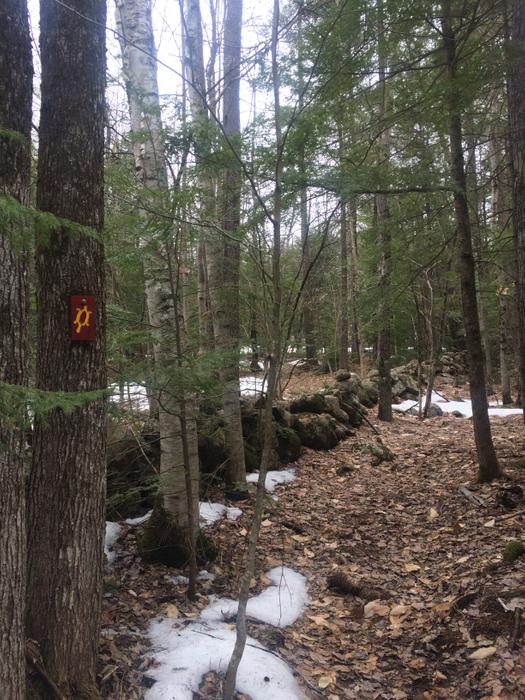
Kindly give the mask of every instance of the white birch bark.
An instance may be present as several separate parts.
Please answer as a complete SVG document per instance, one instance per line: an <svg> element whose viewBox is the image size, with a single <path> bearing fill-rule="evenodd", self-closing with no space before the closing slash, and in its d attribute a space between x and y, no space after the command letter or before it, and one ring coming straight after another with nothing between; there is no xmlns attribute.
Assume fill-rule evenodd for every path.
<svg viewBox="0 0 525 700"><path fill-rule="evenodd" d="M158 384L159 424L161 444L160 484L163 506L181 528L188 528L191 522L198 524L198 494L199 470L194 402L186 395L185 401L189 464L185 466L181 420L181 406L179 392L174 385L173 373L177 365L176 341L177 324L184 339L184 323L181 312L182 306L174 296L168 261L169 250L159 242L144 240L146 291L146 300L154 340L153 347ZM149 198L152 208L158 208L168 188L155 58L156 54L152 25L150 0L116 0L116 16L129 104L136 171L143 187L143 198ZM185 478L186 467L191 472L191 511ZM144 221L152 219L143 211Z"/></svg>

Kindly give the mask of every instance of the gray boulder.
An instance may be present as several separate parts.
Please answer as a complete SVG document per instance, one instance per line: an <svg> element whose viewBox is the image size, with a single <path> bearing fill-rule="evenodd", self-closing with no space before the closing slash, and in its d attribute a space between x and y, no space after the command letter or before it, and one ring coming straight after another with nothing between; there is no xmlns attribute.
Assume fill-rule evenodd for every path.
<svg viewBox="0 0 525 700"><path fill-rule="evenodd" d="M302 444L313 449L320 450L328 450L335 446L343 439L352 433L350 430L336 420L334 417L327 413L322 414L310 413L300 413L295 415L295 423L294 428L298 435Z"/></svg>

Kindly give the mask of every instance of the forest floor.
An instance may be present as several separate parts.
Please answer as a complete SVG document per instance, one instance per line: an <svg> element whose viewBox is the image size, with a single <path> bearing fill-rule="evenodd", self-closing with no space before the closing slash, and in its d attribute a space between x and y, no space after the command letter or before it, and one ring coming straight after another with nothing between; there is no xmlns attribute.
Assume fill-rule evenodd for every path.
<svg viewBox="0 0 525 700"><path fill-rule="evenodd" d="M295 624L280 630L258 623L249 623L249 633L291 665L306 698L351 699L525 698L525 642L515 605L525 607L525 556L507 564L501 557L507 541L524 536L525 501L510 510L500 503L505 487L525 483L523 422L519 416L492 419L495 443L506 477L490 485L478 486L471 421L449 415L420 422L414 417L395 414L392 425L379 424L368 414L381 433L382 440L395 454L394 460L375 466L366 445L375 441L374 432L365 426L328 453L306 450L296 466L296 480L277 489L278 501L268 501L260 540L255 594L268 585L264 573L281 563L303 574L308 580L309 604ZM252 505L242 504L243 514L237 521L221 520L210 531L220 551L217 560L208 566L215 580L202 582L197 603L187 602L183 586L173 584L174 571L161 566L144 567L136 555L135 527L125 527L107 583L104 603L100 674L104 699L141 699L153 682L147 672L153 662L148 656L148 624L158 616L194 620L208 603L211 594L236 598ZM212 672L204 680L197 698L218 698L217 677ZM477 504L459 492L463 485L482 500Z"/></svg>

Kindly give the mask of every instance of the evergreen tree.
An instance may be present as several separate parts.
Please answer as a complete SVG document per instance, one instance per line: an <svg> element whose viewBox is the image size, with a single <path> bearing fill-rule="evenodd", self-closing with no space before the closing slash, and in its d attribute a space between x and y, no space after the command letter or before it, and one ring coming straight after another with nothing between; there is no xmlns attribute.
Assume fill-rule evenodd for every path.
<svg viewBox="0 0 525 700"><path fill-rule="evenodd" d="M28 347L28 279L27 231L3 218L0 212L0 512L0 669L0 696L6 700L20 700L25 697L24 621L26 578L26 524L24 480L25 412L23 402L18 402L14 411L9 385L24 385L27 381ZM0 6L0 198L9 197L22 205L28 205L30 197L32 87L32 59L26 0L8 0ZM27 226L28 220L22 215L18 220Z"/></svg>
<svg viewBox="0 0 525 700"><path fill-rule="evenodd" d="M36 250L38 334L37 388L50 392L74 393L106 390L104 249L101 240L104 217L103 171L105 91L105 0L71 0L66 9L52 0L42 0L40 18L40 46L42 75L37 194L37 208L61 218L62 223L39 231ZM32 464L28 487L28 584L26 634L39 644L46 670L65 695L79 699L98 698L95 676L99 636L103 559L106 452L106 400L99 397L67 412L59 407L35 419ZM93 339L82 342L72 340L72 331L81 325L95 330ZM71 301L79 326L70 327ZM91 232L76 233L74 223L90 228ZM88 309L83 296L94 298L94 308Z"/></svg>

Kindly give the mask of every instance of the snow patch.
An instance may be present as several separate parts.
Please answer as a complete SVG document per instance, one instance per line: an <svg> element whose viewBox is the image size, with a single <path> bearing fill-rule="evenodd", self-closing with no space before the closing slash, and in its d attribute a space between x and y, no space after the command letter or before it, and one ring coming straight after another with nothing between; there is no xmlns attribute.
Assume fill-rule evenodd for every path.
<svg viewBox="0 0 525 700"><path fill-rule="evenodd" d="M118 538L121 532L122 527L119 523L115 522L107 521L106 523L104 551L106 555L108 562L111 563L115 560L116 556L115 552L111 551L114 544Z"/></svg>
<svg viewBox="0 0 525 700"><path fill-rule="evenodd" d="M472 405L471 401L467 399L463 401L447 401L439 394L432 392L432 403L437 404L444 413L452 413L456 411L460 412L464 417L468 418L472 417ZM497 408L489 406L489 416L493 416L506 417L510 415L518 415L523 413L522 409ZM417 408L419 402L412 400L407 400L399 404L392 405L393 410L401 412L406 412L412 408Z"/></svg>
<svg viewBox="0 0 525 700"><path fill-rule="evenodd" d="M225 516L230 520L235 520L242 514L242 510L238 508L225 506L224 504L218 503L200 502L199 507L199 515L203 527L208 527L220 519Z"/></svg>
<svg viewBox="0 0 525 700"><path fill-rule="evenodd" d="M148 520L151 516L153 512L153 510L151 510L142 516L138 516L140 517L126 519L124 522L129 525L134 526L142 524Z"/></svg>
<svg viewBox="0 0 525 700"><path fill-rule="evenodd" d="M111 384L110 387L113 391L110 400L123 406L129 408L142 411L149 411L149 403L148 396L145 386L135 383L124 384L123 398L123 402L121 402L120 388L118 384Z"/></svg>
<svg viewBox="0 0 525 700"><path fill-rule="evenodd" d="M226 671L236 640L236 631L222 621L225 616L237 614L238 603L230 599L212 599L211 603L203 610L199 621L183 623L173 619L161 619L150 623L150 635L154 648L150 655L155 663L148 671L148 675L157 682L145 694L146 700L192 700L204 674L211 670L222 673ZM266 649L255 639L248 637L237 673L236 690L248 695L254 700L304 700L304 696L290 667L274 653ZM293 623L302 613L307 603L307 589L305 577L289 568L280 566L270 570L267 575L273 584L259 594L248 600L247 616L281 628ZM202 502L200 506L200 517L206 527L225 515L235 520L242 512L239 508L228 507L222 504ZM266 478L267 491L273 491L276 485L293 481L296 470L269 471ZM198 576L203 580L211 580L214 575L202 570ZM187 583L187 577L177 576L171 579L175 584ZM250 482L258 480L257 473L248 476Z"/></svg>
<svg viewBox="0 0 525 700"><path fill-rule="evenodd" d="M151 624L150 635L154 646L158 647L153 656L160 666L148 669L148 675L158 681L146 693L147 700L191 700L198 689L202 676L209 671L225 672L235 643L235 631L220 623L196 623L183 627L174 620L165 619ZM286 663L267 650L255 639L248 637L244 653L238 669L236 687L238 691L248 694L254 700L302 700L303 696L291 670Z"/></svg>
<svg viewBox="0 0 525 700"><path fill-rule="evenodd" d="M295 469L286 469L282 470L268 471L266 475L265 484L265 489L270 493L274 491L277 485L288 483L295 479ZM252 483L257 483L259 478L259 472L253 472L255 473L248 474L246 478L247 482Z"/></svg>
<svg viewBox="0 0 525 700"><path fill-rule="evenodd" d="M294 623L302 613L307 603L306 577L287 567L280 566L270 570L267 574L273 584L258 595L249 599L247 606L247 616L273 626L283 628ZM201 618L209 622L220 622L237 615L238 603L232 599L222 598L215 600L202 611Z"/></svg>
<svg viewBox="0 0 525 700"><path fill-rule="evenodd" d="M175 576L169 576L165 578L176 585L188 585L189 581L188 577L181 575ZM205 570L201 570L197 576L197 580L202 581L213 581L216 575Z"/></svg>
<svg viewBox="0 0 525 700"><path fill-rule="evenodd" d="M226 506L220 503L199 502L199 514L202 526L207 527L224 517L230 520L235 520L242 515L242 510L238 508ZM127 519L123 522L131 526L141 525L151 517L153 511L151 510L142 516Z"/></svg>
<svg viewBox="0 0 525 700"><path fill-rule="evenodd" d="M249 375L251 376L240 377L239 381L240 391L241 395L253 395L260 394L264 393L266 383L264 378L261 378L253 375Z"/></svg>

